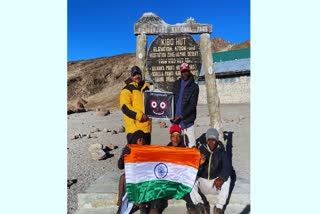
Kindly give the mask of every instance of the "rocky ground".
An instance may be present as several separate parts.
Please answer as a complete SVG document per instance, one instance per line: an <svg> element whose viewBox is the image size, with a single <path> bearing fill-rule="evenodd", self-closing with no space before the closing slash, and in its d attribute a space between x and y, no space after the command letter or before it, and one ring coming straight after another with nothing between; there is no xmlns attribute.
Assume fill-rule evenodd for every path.
<svg viewBox="0 0 320 214"><path fill-rule="evenodd" d="M69 182L68 195L68 214L73 214L77 208L77 193L84 191L91 183L105 173L113 171L120 171L117 167L117 161L121 152L122 147L125 145L126 141L125 133L119 131L124 124L122 114L120 110L110 110L111 114L104 116L98 115L93 111L68 115L68 178ZM232 162L237 178L250 184L250 104L234 104L232 105L221 105L221 112L224 130L232 133L232 146L230 147L232 155ZM153 120L152 144L166 145L169 141L169 136L168 131L170 122L165 120L167 127L158 120ZM209 119L208 110L206 105L199 105L197 111L198 115L195 124L196 135L197 137L206 132L209 127ZM93 160L88 149L91 144L99 143L105 146L112 144L115 148L109 151L105 160ZM245 192L251 192L248 188Z"/></svg>

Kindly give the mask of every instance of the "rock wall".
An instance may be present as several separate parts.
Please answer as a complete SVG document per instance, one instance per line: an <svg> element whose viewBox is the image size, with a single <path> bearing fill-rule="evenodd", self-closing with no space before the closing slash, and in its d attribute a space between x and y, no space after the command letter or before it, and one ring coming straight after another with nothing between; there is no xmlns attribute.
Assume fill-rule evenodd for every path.
<svg viewBox="0 0 320 214"><path fill-rule="evenodd" d="M242 76L238 77L223 79L216 79L218 94L220 101L221 104L242 103L250 103L250 76ZM201 104L207 104L207 99L206 86L204 82L199 82L199 90L200 88L198 103Z"/></svg>

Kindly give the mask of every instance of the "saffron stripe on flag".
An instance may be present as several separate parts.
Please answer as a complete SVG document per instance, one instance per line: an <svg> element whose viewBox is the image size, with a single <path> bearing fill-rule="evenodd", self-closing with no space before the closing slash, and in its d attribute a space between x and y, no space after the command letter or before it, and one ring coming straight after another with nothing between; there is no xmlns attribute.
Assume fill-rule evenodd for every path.
<svg viewBox="0 0 320 214"><path fill-rule="evenodd" d="M174 147L154 145L143 145L131 144L129 146L131 150L131 155L125 155L125 163L134 162L169 162L184 165L188 165L198 169L200 157L200 151L195 148L188 148Z"/></svg>

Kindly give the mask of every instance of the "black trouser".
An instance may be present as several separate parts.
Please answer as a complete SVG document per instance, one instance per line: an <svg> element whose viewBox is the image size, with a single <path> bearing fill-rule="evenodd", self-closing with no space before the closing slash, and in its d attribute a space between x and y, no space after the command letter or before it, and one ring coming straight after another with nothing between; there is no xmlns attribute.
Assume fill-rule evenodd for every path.
<svg viewBox="0 0 320 214"><path fill-rule="evenodd" d="M162 199L156 199L149 202L148 202L150 210L152 209L156 209L157 213L162 213L164 209L168 207L168 199L164 198Z"/></svg>
<svg viewBox="0 0 320 214"><path fill-rule="evenodd" d="M159 212L157 213L162 213L165 208L168 207L168 199L164 198L160 199L156 199L149 202L150 209L155 209ZM195 208L195 206L192 201L189 193L182 198L186 201L186 205L187 209L194 208Z"/></svg>
<svg viewBox="0 0 320 214"><path fill-rule="evenodd" d="M147 145L150 145L151 143L151 133L144 133L145 141ZM137 142L130 142L132 141L133 133L128 133L127 136L127 140L128 144L133 144Z"/></svg>
<svg viewBox="0 0 320 214"><path fill-rule="evenodd" d="M190 193L187 194L182 198L186 201L186 205L187 209L194 208L195 206L192 201L190 195Z"/></svg>

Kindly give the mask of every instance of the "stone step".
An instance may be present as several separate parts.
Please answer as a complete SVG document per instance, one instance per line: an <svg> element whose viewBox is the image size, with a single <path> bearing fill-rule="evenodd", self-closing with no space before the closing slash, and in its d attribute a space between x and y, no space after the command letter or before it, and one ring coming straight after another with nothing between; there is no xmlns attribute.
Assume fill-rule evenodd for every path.
<svg viewBox="0 0 320 214"><path fill-rule="evenodd" d="M122 172L108 172L99 178L94 182L83 192L78 194L78 205L79 213L81 209L82 210L87 210L90 214L92 207L97 213L101 209L105 208L110 209L110 213L112 209L117 209L116 202L117 204L118 190L118 184L119 178ZM236 182L236 184L232 192L228 205L232 207L234 206L242 208L245 208L250 202L249 190L250 188L249 184L245 182L240 178ZM174 208L185 209L185 200L178 200L172 199L168 201L170 210ZM211 203L211 207L215 206L212 203L217 200L217 195L207 195L206 198Z"/></svg>
<svg viewBox="0 0 320 214"><path fill-rule="evenodd" d="M80 193L82 194L78 194L78 209L87 208L100 208L113 206L117 204L117 194L111 193ZM249 204L250 199L248 194L238 194L234 193L236 194L231 194L229 202L229 204L234 204L245 205ZM185 207L185 201L183 200L178 200L172 199L168 201L169 206L170 205ZM217 201L217 195L206 195L207 200L210 202L211 206L214 206L213 202Z"/></svg>
<svg viewBox="0 0 320 214"><path fill-rule="evenodd" d="M101 208L81 209L77 210L75 214L114 214L116 213L118 208L115 206L111 206L109 207ZM225 208L224 214L246 214L250 213L250 205L246 205L230 204ZM163 212L162 214L183 214L187 211L185 207L179 206L169 205ZM211 213L213 213L212 207L211 205L210 212ZM137 211L136 214L139 214L139 211Z"/></svg>

